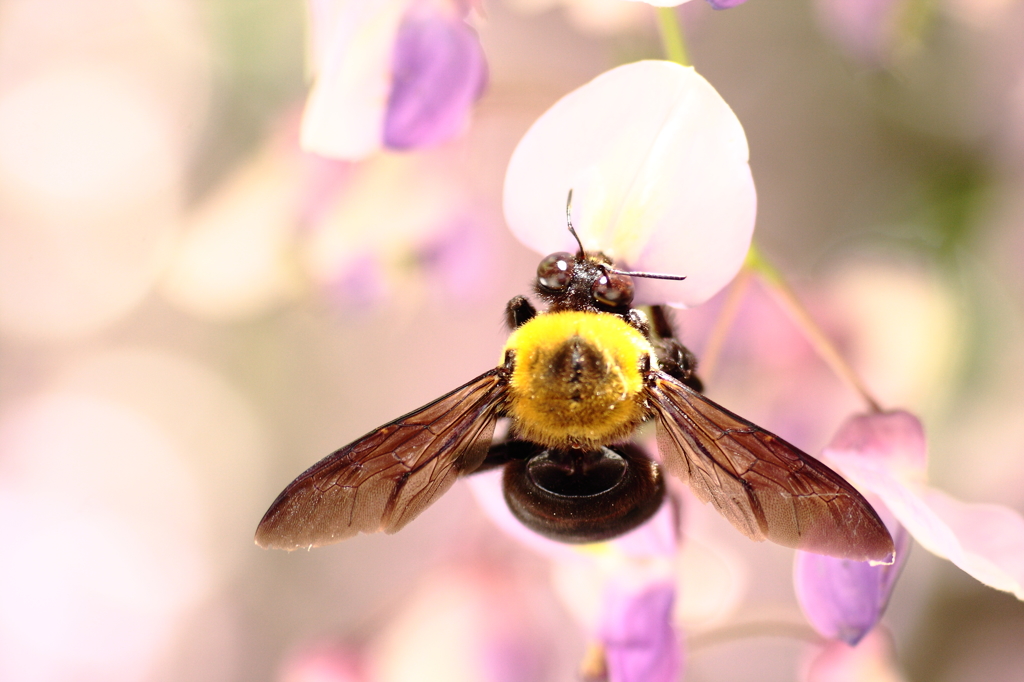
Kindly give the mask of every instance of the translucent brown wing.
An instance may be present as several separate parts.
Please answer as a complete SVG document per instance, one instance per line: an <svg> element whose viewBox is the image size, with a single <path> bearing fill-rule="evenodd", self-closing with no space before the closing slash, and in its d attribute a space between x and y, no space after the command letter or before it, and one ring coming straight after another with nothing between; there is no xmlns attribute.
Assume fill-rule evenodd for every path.
<svg viewBox="0 0 1024 682"><path fill-rule="evenodd" d="M735 415L664 373L655 372L648 384L648 396L657 419L657 439L663 462L669 472L689 483L695 494L704 502L710 501L727 520L753 540L769 540L788 547L859 561L891 561L894 550L893 541L874 509L849 483L826 466L780 438Z"/></svg>
<svg viewBox="0 0 1024 682"><path fill-rule="evenodd" d="M292 550L333 543L361 532L397 532L446 491L460 474L477 468L487 453L506 388L502 367L488 372L423 407L377 429L318 462L288 485L267 511L256 532L256 543L262 547Z"/></svg>

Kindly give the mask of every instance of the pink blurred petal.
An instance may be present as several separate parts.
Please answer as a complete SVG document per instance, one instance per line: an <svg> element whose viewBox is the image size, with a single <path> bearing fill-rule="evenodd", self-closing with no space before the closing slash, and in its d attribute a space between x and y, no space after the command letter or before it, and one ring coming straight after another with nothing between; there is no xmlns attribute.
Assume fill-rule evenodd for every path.
<svg viewBox="0 0 1024 682"><path fill-rule="evenodd" d="M518 240L542 254L577 248L565 225L565 195L573 188L573 220L587 250L601 250L625 267L687 276L684 282L638 280L638 299L692 306L704 302L731 280L741 266L750 243L756 210L756 196L748 161L748 149L742 126L719 94L691 68L664 61L642 61L612 69L563 98L536 121L514 151L505 179L504 208L507 222Z"/></svg>
<svg viewBox="0 0 1024 682"><path fill-rule="evenodd" d="M335 198L349 180L355 171L356 165L350 162L326 158L315 154L302 154L302 180L298 202L298 218L300 227L305 228L322 220L330 209Z"/></svg>
<svg viewBox="0 0 1024 682"><path fill-rule="evenodd" d="M471 106L481 94L487 79L486 62L476 32L458 16L439 13L410 13L401 24L394 47L393 81L384 124L383 141L388 148L401 150L432 145L447 140L461 132L467 123Z"/></svg>
<svg viewBox="0 0 1024 682"><path fill-rule="evenodd" d="M450 565L425 575L416 589L399 600L398 609L383 632L367 645L368 679L374 682L400 682L438 680L446 682L529 682L550 679L550 634L547 630L546 610L537 608L536 594L528 584L508 580L512 577L494 566L476 565L464 557L457 567Z"/></svg>
<svg viewBox="0 0 1024 682"><path fill-rule="evenodd" d="M365 682L369 679L363 670L363 665L357 653L339 646L329 645L318 645L305 648L290 655L283 665L278 678L279 682Z"/></svg>
<svg viewBox="0 0 1024 682"><path fill-rule="evenodd" d="M870 64L882 64L890 54L897 38L898 23L905 6L904 0L817 0L819 20L823 27L851 57Z"/></svg>
<svg viewBox="0 0 1024 682"><path fill-rule="evenodd" d="M628 0L635 2L642 2L649 5L657 7L675 7L690 1L688 0Z"/></svg>
<svg viewBox="0 0 1024 682"><path fill-rule="evenodd" d="M530 631L528 627L518 627L514 628L506 626L503 632L496 632L483 643L480 653L481 665L484 675L483 682L534 682L539 679L543 679L548 665L547 654L541 647L541 638L536 630Z"/></svg>
<svg viewBox="0 0 1024 682"><path fill-rule="evenodd" d="M541 555L556 561L574 561L580 556L573 546L547 539L528 529L514 517L505 501L502 484L503 468L498 468L480 473L476 473L466 478L470 489L485 515L502 531L514 539Z"/></svg>
<svg viewBox="0 0 1024 682"><path fill-rule="evenodd" d="M340 269L333 280L328 283L328 293L335 304L348 311L367 311L382 303L389 294L389 283L379 258L373 253L364 253L354 256L344 267Z"/></svg>
<svg viewBox="0 0 1024 682"><path fill-rule="evenodd" d="M473 215L468 214L454 217L449 227L441 229L416 249L415 262L425 275L426 283L435 285L444 296L460 301L478 301L487 297L493 279L490 275L493 270L493 232L485 221Z"/></svg>
<svg viewBox="0 0 1024 682"><path fill-rule="evenodd" d="M312 27L315 81L307 102L302 121L301 144L304 150L339 159L360 159L381 149L385 114L391 87L391 68L395 41L401 20L411 0L318 0L310 5Z"/></svg>
<svg viewBox="0 0 1024 682"><path fill-rule="evenodd" d="M658 558L674 559L678 550L680 535L680 527L677 501L671 498L670 493L666 493L666 499L658 510L649 520L633 530L613 540L617 550L626 556L646 561Z"/></svg>
<svg viewBox="0 0 1024 682"><path fill-rule="evenodd" d="M989 504L972 504L959 501L936 489L926 488L921 492L931 514L953 534L955 541L940 548L942 552L931 550L940 556L944 555L961 568L983 583L1000 590L1011 592L1019 599L1024 600L1024 518L1017 512L1004 506ZM914 536L925 547L932 538ZM935 538L936 542L947 539L943 528Z"/></svg>
<svg viewBox="0 0 1024 682"><path fill-rule="evenodd" d="M305 155L306 182L297 202L303 222L298 236L303 263L314 282L328 290L333 300L346 309L373 307L389 298L410 296L429 300L450 299L468 303L486 296L495 279L493 219L467 193L466 182L450 151L443 148L411 155L384 152L358 163L331 161L315 155Z"/></svg>
<svg viewBox="0 0 1024 682"><path fill-rule="evenodd" d="M827 447L824 454L849 480L863 490L878 496L921 546L940 557L947 558L963 570L985 584L1024 599L1024 517L1014 510L997 505L963 503L923 483L924 435L917 419L905 411L855 417L842 427L835 442Z"/></svg>
<svg viewBox="0 0 1024 682"><path fill-rule="evenodd" d="M848 420L838 431L826 449L826 455L836 461L843 461L847 456L864 468L873 468L883 475L895 473L908 480L924 480L927 468L927 446L923 427L918 418L906 411L899 410L878 414L859 415Z"/></svg>
<svg viewBox="0 0 1024 682"><path fill-rule="evenodd" d="M606 592L599 637L604 646L609 682L673 682L679 679L683 657L680 638L672 623L672 614L675 597L674 583L666 582L648 585L636 592L617 589L615 585L610 585Z"/></svg>
<svg viewBox="0 0 1024 682"><path fill-rule="evenodd" d="M745 3L748 0L707 0L708 4L714 9L719 10L731 8ZM675 7L690 1L688 0L632 0L630 1L641 2L657 7Z"/></svg>
<svg viewBox="0 0 1024 682"><path fill-rule="evenodd" d="M876 631L868 635L857 647L852 647L840 641L831 642L821 649L810 659L801 678L802 682L902 682L903 678L895 664L892 644L887 636Z"/></svg>
<svg viewBox="0 0 1024 682"><path fill-rule="evenodd" d="M603 546L611 547L619 556L652 564L658 559L674 559L678 545L678 514L668 499L650 519L633 530L613 540L587 545L572 545L548 539L528 529L513 515L505 501L502 485L503 470L499 468L466 477L472 492L485 515L505 533L540 554L555 561L575 562L583 557L589 560L589 550Z"/></svg>

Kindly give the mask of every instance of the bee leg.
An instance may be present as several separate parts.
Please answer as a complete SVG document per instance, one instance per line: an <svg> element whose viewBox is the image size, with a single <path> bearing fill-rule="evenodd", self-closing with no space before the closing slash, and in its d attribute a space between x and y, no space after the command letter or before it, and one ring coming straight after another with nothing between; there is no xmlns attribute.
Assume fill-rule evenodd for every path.
<svg viewBox="0 0 1024 682"><path fill-rule="evenodd" d="M668 311L662 305L653 305L651 309L651 322L657 338L652 340L661 370L698 392L703 392L703 383L696 374L697 362L696 357L675 336L674 328Z"/></svg>
<svg viewBox="0 0 1024 682"><path fill-rule="evenodd" d="M632 308L626 317L625 321L630 325L642 333L644 337L650 339L651 335L651 327L647 315L641 310L637 308Z"/></svg>
<svg viewBox="0 0 1024 682"><path fill-rule="evenodd" d="M695 374L697 361L694 354L673 337L669 339L660 339L652 344L655 348L661 370L677 379L687 386L698 392L703 392L703 381Z"/></svg>
<svg viewBox="0 0 1024 682"><path fill-rule="evenodd" d="M506 306L505 317L506 323L510 330L514 330L536 316L537 312L536 308L523 296L519 295L511 299Z"/></svg>

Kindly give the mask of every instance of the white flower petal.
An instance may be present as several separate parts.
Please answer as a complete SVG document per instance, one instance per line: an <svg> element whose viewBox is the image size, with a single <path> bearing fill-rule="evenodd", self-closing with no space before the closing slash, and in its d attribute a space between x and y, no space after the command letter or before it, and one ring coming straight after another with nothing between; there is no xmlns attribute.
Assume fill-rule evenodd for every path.
<svg viewBox="0 0 1024 682"><path fill-rule="evenodd" d="M936 489L926 488L922 492L924 501L931 513L956 538L956 543L938 547L942 552L931 549L934 553L945 556L962 569L982 582L997 589L1013 593L1019 599L1024 600L1024 517L1012 509L1000 505L963 503ZM932 538L918 537L919 543L933 542ZM946 538L943 532L934 541Z"/></svg>
<svg viewBox="0 0 1024 682"><path fill-rule="evenodd" d="M318 2L313 6L312 19L318 24L313 27L316 80L308 98L302 121L301 144L303 149L333 158L360 159L381 149L384 117L391 86L391 67L394 44L400 22L411 0L338 0L332 3Z"/></svg>
<svg viewBox="0 0 1024 682"><path fill-rule="evenodd" d="M878 495L923 548L940 557L947 559L979 581L993 588L1013 593L1018 599L1024 599L1024 518L1009 508L987 504L970 504L959 501L934 488L918 484L905 485L893 479L880 488L865 487ZM862 483L845 467L840 468L857 483Z"/></svg>
<svg viewBox="0 0 1024 682"><path fill-rule="evenodd" d="M926 485L923 480L925 457L923 431L915 417L904 411L855 417L842 427L833 442L825 449L825 456L846 477L864 492L877 495L897 519L925 549L950 561L981 582L996 589L1008 591L1024 601L1024 517L1012 509L997 505L964 503Z"/></svg>
<svg viewBox="0 0 1024 682"><path fill-rule="evenodd" d="M725 285L741 267L751 239L756 211L756 196L748 162L748 149L743 129L735 115L710 84L690 68L663 61L643 61L614 68L561 99L532 126L512 155L505 182L504 206L507 223L520 241L541 253L576 249L566 229L564 213L567 192L573 188L573 221L588 251L602 250L624 267L687 276L685 282L643 282L645 299L691 306L707 300Z"/></svg>

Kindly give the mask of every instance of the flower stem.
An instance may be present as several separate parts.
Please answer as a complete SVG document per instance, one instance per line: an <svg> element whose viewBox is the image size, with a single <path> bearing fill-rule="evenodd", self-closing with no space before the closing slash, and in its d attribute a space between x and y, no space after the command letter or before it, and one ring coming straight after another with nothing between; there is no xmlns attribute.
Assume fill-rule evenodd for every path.
<svg viewBox="0 0 1024 682"><path fill-rule="evenodd" d="M707 632L690 636L687 641L689 649L694 652L708 647L754 637L778 637L795 639L805 641L812 644L821 644L825 641L811 627L804 623L776 620L757 621L732 623Z"/></svg>
<svg viewBox="0 0 1024 682"><path fill-rule="evenodd" d="M713 329L701 365L702 374L706 379L714 373L726 334L738 311L739 305L749 285L750 273L756 274L776 301L797 325L819 355L840 379L846 382L867 404L872 411L880 412L881 408L854 370L845 360L799 300L779 272L761 253L756 244L752 243L744 267L733 286ZM691 66L676 7L655 7L657 22L666 59L684 66Z"/></svg>
<svg viewBox="0 0 1024 682"><path fill-rule="evenodd" d="M678 19L676 7L655 7L659 32L666 59L684 66L691 66L688 56L683 35Z"/></svg>
<svg viewBox="0 0 1024 682"><path fill-rule="evenodd" d="M846 361L829 338L815 321L786 282L781 273L765 258L756 245L752 243L743 267L756 273L767 290L800 329L817 353L840 379L846 382L867 404L870 410L877 413L883 410L868 390L858 375Z"/></svg>
<svg viewBox="0 0 1024 682"><path fill-rule="evenodd" d="M579 670L579 678L585 682L597 682L608 679L607 663L604 646L597 642L591 642L588 646L580 665Z"/></svg>
<svg viewBox="0 0 1024 682"><path fill-rule="evenodd" d="M716 319L700 361L699 368L699 375L705 381L709 383L716 370L719 358L728 332L738 313L743 297L748 289L754 273L752 269L744 267L740 271L731 285L725 301Z"/></svg>

